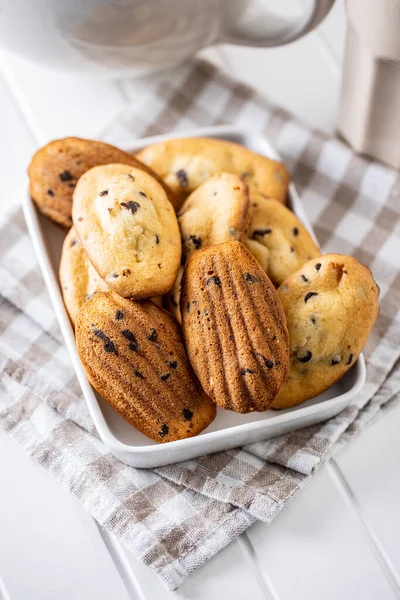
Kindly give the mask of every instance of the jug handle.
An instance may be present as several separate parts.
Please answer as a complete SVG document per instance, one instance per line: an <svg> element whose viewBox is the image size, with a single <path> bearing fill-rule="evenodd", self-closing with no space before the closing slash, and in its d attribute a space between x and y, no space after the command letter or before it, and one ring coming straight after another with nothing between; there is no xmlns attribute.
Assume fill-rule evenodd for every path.
<svg viewBox="0 0 400 600"><path fill-rule="evenodd" d="M229 43L239 45L262 47L273 47L287 44L303 36L314 29L325 17L333 5L335 0L314 0L309 9L299 16L288 18L281 17L268 10L257 11L246 20L245 17L240 23L240 10L247 3L240 0L240 7L237 0L227 0L223 11L224 17L223 21L231 21L231 25L222 31L217 43ZM265 20L269 20L272 25L269 32L265 30ZM239 12L239 22L234 20Z"/></svg>

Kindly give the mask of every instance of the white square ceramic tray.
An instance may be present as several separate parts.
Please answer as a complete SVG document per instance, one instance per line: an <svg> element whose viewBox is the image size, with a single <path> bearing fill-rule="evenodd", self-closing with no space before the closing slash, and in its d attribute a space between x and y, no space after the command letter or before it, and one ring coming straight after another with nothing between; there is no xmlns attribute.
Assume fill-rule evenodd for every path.
<svg viewBox="0 0 400 600"><path fill-rule="evenodd" d="M66 232L38 212L28 194L23 204L26 221L44 278L67 346L89 410L101 438L115 456L127 464L137 467L155 467L185 460L266 439L328 419L343 410L362 388L365 380L365 363L362 355L348 373L339 381L321 395L294 408L281 411L270 411L242 415L219 409L215 420L199 436L163 444L157 444L136 430L119 416L92 388L87 379L76 350L74 333L63 303L58 277L58 271L62 245ZM182 134L160 136L134 141L127 150L135 151L146 145L171 137L186 137L199 136L220 138L237 142L257 152L279 160L279 155L262 135L224 126L196 130ZM291 183L289 193L289 206L314 236L295 188Z"/></svg>

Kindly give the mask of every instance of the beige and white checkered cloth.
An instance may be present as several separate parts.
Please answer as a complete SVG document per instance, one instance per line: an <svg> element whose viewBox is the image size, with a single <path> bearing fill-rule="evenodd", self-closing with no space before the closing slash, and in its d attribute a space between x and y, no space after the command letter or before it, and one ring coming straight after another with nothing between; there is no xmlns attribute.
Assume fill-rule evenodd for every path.
<svg viewBox="0 0 400 600"><path fill-rule="evenodd" d="M383 405L393 404L400 386L400 174L381 165L361 159L340 142L315 133L278 108L273 108L254 91L226 77L206 63L197 61L141 85L129 109L112 124L104 137L117 144L131 143L134 138L207 125L229 123L264 132L272 140L288 166L324 252L351 253L371 268L381 289L381 314L366 348L367 383L353 405L328 422L261 443L154 470L138 470L124 465L112 456L96 435L75 377L19 210L0 229L0 367L2 372L0 396L0 424L35 459L72 491L103 527L113 532L133 553L156 571L167 587L173 589L257 519L269 522L305 483L326 457L357 433Z"/></svg>

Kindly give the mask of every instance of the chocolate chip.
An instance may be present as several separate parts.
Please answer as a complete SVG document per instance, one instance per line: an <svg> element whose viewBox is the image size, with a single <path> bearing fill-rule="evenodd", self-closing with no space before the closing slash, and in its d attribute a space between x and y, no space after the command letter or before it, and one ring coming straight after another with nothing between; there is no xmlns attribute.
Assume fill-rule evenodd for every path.
<svg viewBox="0 0 400 600"><path fill-rule="evenodd" d="M193 416L193 412L190 410L186 408L185 407L182 411L183 416L186 421L191 420Z"/></svg>
<svg viewBox="0 0 400 600"><path fill-rule="evenodd" d="M108 190L104 190L100 192L99 195L100 196L102 197L108 195Z"/></svg>
<svg viewBox="0 0 400 600"><path fill-rule="evenodd" d="M307 302L311 297L319 295L315 292L308 292L305 296L304 298L304 302L307 303Z"/></svg>
<svg viewBox="0 0 400 600"><path fill-rule="evenodd" d="M69 183L68 186L70 189L74 189L75 187L75 183Z"/></svg>
<svg viewBox="0 0 400 600"><path fill-rule="evenodd" d="M268 234L272 233L272 229L268 229L260 229L254 230L251 237L252 239L256 239L256 237L263 237Z"/></svg>
<svg viewBox="0 0 400 600"><path fill-rule="evenodd" d="M219 277L217 276L213 276L209 278L208 278L206 282L206 285L211 285L209 284L213 283L217 286L221 286L221 281Z"/></svg>
<svg viewBox="0 0 400 600"><path fill-rule="evenodd" d="M311 318L311 322L315 325L316 325L317 321L315 317L313 315Z"/></svg>
<svg viewBox="0 0 400 600"><path fill-rule="evenodd" d="M115 314L115 319L118 320L122 320L124 316L124 314L121 310L117 310Z"/></svg>
<svg viewBox="0 0 400 600"><path fill-rule="evenodd" d="M120 205L121 206L129 210L132 214L132 215L135 214L138 209L139 207L140 209L140 205L138 202L134 201L130 201L126 202L121 202Z"/></svg>
<svg viewBox="0 0 400 600"><path fill-rule="evenodd" d="M140 191L138 192L140 196L147 198L147 195L142 191Z"/></svg>
<svg viewBox="0 0 400 600"><path fill-rule="evenodd" d="M121 333L127 340L131 342L128 346L130 350L134 352L138 352L139 344L134 334L129 330L123 330Z"/></svg>
<svg viewBox="0 0 400 600"><path fill-rule="evenodd" d="M346 365L350 365L353 360L354 356L353 354L350 354L347 363L346 361Z"/></svg>
<svg viewBox="0 0 400 600"><path fill-rule="evenodd" d="M292 247L290 247L290 252L293 253L294 252L294 248Z"/></svg>
<svg viewBox="0 0 400 600"><path fill-rule="evenodd" d="M99 329L94 329L93 333L94 333L95 336L103 340L104 341L109 341L109 339L103 331Z"/></svg>
<svg viewBox="0 0 400 600"><path fill-rule="evenodd" d="M111 273L111 277L114 278L118 278L119 276L119 274L114 272L115 273Z"/></svg>
<svg viewBox="0 0 400 600"><path fill-rule="evenodd" d="M137 378L141 379L145 379L144 378L143 374L139 371L138 370L134 370L134 374Z"/></svg>
<svg viewBox="0 0 400 600"><path fill-rule="evenodd" d="M318 272L319 271L321 267L321 263L317 263L315 266L315 268Z"/></svg>
<svg viewBox="0 0 400 600"><path fill-rule="evenodd" d="M258 282L258 279L253 276L249 273L246 273L245 275L245 279L247 282L256 283Z"/></svg>
<svg viewBox="0 0 400 600"><path fill-rule="evenodd" d="M135 180L134 176L129 173L128 172L127 177L134 181Z"/></svg>
<svg viewBox="0 0 400 600"><path fill-rule="evenodd" d="M178 365L178 364L176 360L172 360L168 362L168 364L172 369L176 369Z"/></svg>
<svg viewBox="0 0 400 600"><path fill-rule="evenodd" d="M194 235L190 235L188 238L188 241L191 242L195 249L199 249L201 246L201 242L202 244L201 238Z"/></svg>
<svg viewBox="0 0 400 600"><path fill-rule="evenodd" d="M74 247L77 243L77 240L75 239L71 241L70 247Z"/></svg>
<svg viewBox="0 0 400 600"><path fill-rule="evenodd" d="M166 381L169 379L171 374L169 373L167 373L162 375L161 374L160 379L165 382Z"/></svg>
<svg viewBox="0 0 400 600"><path fill-rule="evenodd" d="M187 187L189 184L188 178L186 173L184 169L181 169L176 172L176 174L181 188L182 187Z"/></svg>
<svg viewBox="0 0 400 600"><path fill-rule="evenodd" d="M130 269L125 269L122 271L122 275L125 276L129 276L131 273Z"/></svg>
<svg viewBox="0 0 400 600"><path fill-rule="evenodd" d="M136 338L134 334L130 330L126 329L127 330L122 330L122 334L127 340L132 342L138 345L137 339Z"/></svg>
<svg viewBox="0 0 400 600"><path fill-rule="evenodd" d="M312 356L312 352L310 351L302 351L297 353L297 358L300 362L305 363L309 362L311 360Z"/></svg>
<svg viewBox="0 0 400 600"><path fill-rule="evenodd" d="M297 237L299 233L299 231L297 227L294 227L292 230L292 232L293 236Z"/></svg>
<svg viewBox="0 0 400 600"><path fill-rule="evenodd" d="M59 177L62 182L65 182L72 181L73 177L69 171L68 170L64 170L63 172L59 174Z"/></svg>
<svg viewBox="0 0 400 600"><path fill-rule="evenodd" d="M161 430L159 432L159 436L163 438L164 437L168 434L169 430L168 426L165 424L164 423L161 427Z"/></svg>
<svg viewBox="0 0 400 600"><path fill-rule="evenodd" d="M148 335L147 339L150 341L154 342L156 341L158 337L158 333L157 333L156 329L152 328L149 335Z"/></svg>
<svg viewBox="0 0 400 600"><path fill-rule="evenodd" d="M341 361L341 356L337 355L334 355L331 360L331 365L335 365L340 363Z"/></svg>
<svg viewBox="0 0 400 600"><path fill-rule="evenodd" d="M159 269L163 268L161 267L161 263L157 263L159 264L157 265Z"/></svg>
<svg viewBox="0 0 400 600"><path fill-rule="evenodd" d="M48 195L52 197L54 197L55 193L53 190L49 189L48 188L47 193Z"/></svg>
<svg viewBox="0 0 400 600"><path fill-rule="evenodd" d="M104 346L104 350L109 353L113 353L117 355L118 355L118 353L114 344L110 339L101 329L95 328L93 332L95 336L99 338L105 342Z"/></svg>
<svg viewBox="0 0 400 600"><path fill-rule="evenodd" d="M265 366L270 369L274 367L274 363L272 360L268 359L263 355L260 353L255 351L251 351L252 356L256 359L260 358Z"/></svg>
<svg viewBox="0 0 400 600"><path fill-rule="evenodd" d="M110 340L106 342L104 346L104 350L109 353L113 353L117 354L117 351L114 344L111 340Z"/></svg>
<svg viewBox="0 0 400 600"><path fill-rule="evenodd" d="M252 374L256 373L253 370L246 368L240 370L241 374L241 375Z"/></svg>
<svg viewBox="0 0 400 600"><path fill-rule="evenodd" d="M309 280L303 273L301 276L302 281L305 282L309 282Z"/></svg>
<svg viewBox="0 0 400 600"><path fill-rule="evenodd" d="M157 235L155 236L156 244L157 246L159 243L159 236Z"/></svg>

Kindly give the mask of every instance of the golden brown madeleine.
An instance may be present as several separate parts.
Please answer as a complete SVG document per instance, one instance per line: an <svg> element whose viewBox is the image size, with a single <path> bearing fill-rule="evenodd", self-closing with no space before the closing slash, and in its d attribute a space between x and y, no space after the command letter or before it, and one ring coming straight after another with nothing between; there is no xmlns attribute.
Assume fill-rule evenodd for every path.
<svg viewBox="0 0 400 600"><path fill-rule="evenodd" d="M99 274L109 286L123 296L139 299L165 294L172 288L180 265L181 255L181 242L179 228L175 212L162 187L152 176L141 170L122 164L111 164L92 168L86 172L79 181L74 192L73 215L74 225L91 262Z"/></svg>
<svg viewBox="0 0 400 600"><path fill-rule="evenodd" d="M175 193L178 199L178 205L183 203L186 197L206 180L221 171L238 174L249 187L250 192L256 191L268 198L274 198L283 203L286 201L289 179L288 171L282 163L258 154L239 144L222 140L207 138L182 138L169 140L148 146L138 152L136 156L155 171Z"/></svg>
<svg viewBox="0 0 400 600"><path fill-rule="evenodd" d="M244 240L249 224L249 201L247 184L243 183L238 175L223 172L215 175L200 185L185 201L178 214L178 220L182 236L184 258L186 259L197 249L229 241Z"/></svg>
<svg viewBox="0 0 400 600"><path fill-rule="evenodd" d="M41 212L57 223L65 227L71 227L72 223L71 213L73 192L79 178L89 169L98 165L113 163L124 163L141 169L153 175L163 186L170 200L175 201L172 193L164 183L154 172L131 155L111 145L97 141L72 137L52 141L38 150L33 157L28 169L28 173L30 180L30 195L39 208Z"/></svg>
<svg viewBox="0 0 400 600"><path fill-rule="evenodd" d="M287 376L289 369L289 342L284 313L276 291L263 270L247 249L239 242L229 242L197 251L191 256L185 268L182 282L181 307L183 330L189 359L206 393L221 407L242 413L267 410L278 393Z"/></svg>
<svg viewBox="0 0 400 600"><path fill-rule="evenodd" d="M173 287L171 291L165 296L164 295L165 302L164 306L176 319L181 324L180 300L181 288L181 284L184 268L182 265L179 269L177 277Z"/></svg>
<svg viewBox="0 0 400 600"><path fill-rule="evenodd" d="M65 305L69 314L72 323L75 324L80 307L97 291L108 291L109 287L100 277L92 265L78 237L74 227L72 227L65 238L63 245L59 271L60 281Z"/></svg>
<svg viewBox="0 0 400 600"><path fill-rule="evenodd" d="M245 244L262 266L273 283L277 287L292 273L308 261L321 255L320 250L306 229L293 212L283 205L275 200L268 200L258 194L253 194L250 200L250 225L247 239Z"/></svg>
<svg viewBox="0 0 400 600"><path fill-rule="evenodd" d="M286 316L290 339L291 366L289 376L271 408L285 408L294 406L321 393L344 375L356 361L364 346L379 313L379 289L369 269L350 256L335 254L328 254L308 262L285 281L278 291Z"/></svg>
<svg viewBox="0 0 400 600"><path fill-rule="evenodd" d="M138 430L158 442L167 442L198 435L214 418L216 413L214 404L204 393L188 361L179 324L165 311L150 301L137 302L125 299L113 292L97 292L82 308L79 314L76 327L76 337L78 352L90 382L109 405Z"/></svg>

